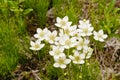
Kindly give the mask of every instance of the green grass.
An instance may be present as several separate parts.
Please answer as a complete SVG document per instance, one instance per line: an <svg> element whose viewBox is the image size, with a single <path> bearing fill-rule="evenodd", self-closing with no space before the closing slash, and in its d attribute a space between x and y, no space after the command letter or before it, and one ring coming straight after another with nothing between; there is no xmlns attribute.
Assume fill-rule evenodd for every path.
<svg viewBox="0 0 120 80"><path fill-rule="evenodd" d="M40 51L39 54L34 57L33 56L34 52L30 50L29 49L30 45L29 42L31 39L29 34L28 36L28 32L27 29L28 25L26 23L26 18L31 19L32 17L36 17L34 18L38 23L38 27L42 28L46 27L47 23L46 22L47 19L46 14L50 5L55 10L53 11L55 18L58 16L62 18L63 17L67 15L71 21L75 24L78 24L78 20L86 18L90 20L90 21L94 27L95 30L103 29L108 35L110 39L110 37L114 37L120 38L120 34L116 34L116 30L120 30L120 8L115 7L116 0L109 0L108 2L104 0L88 0L88 2L86 2L82 0L0 0L0 77L4 79L7 79L8 74L12 73L18 64L22 65L25 64L29 62L29 60L36 58L37 59L42 63L41 61L44 60L46 64L41 66L45 68L46 72L45 73L40 70L39 75L40 76L42 80L50 80L54 79L63 80L67 80L67 78L71 77L71 80L101 80L101 74L99 64L94 58L90 59L89 64L90 65L80 65L78 66L71 64L75 67L68 67L67 69L63 70L54 68L52 64L54 63L52 59L47 52L50 48L51 47L47 46ZM104 43L94 46L101 50L102 52ZM84 14L83 10L85 5L88 8L85 8L87 12ZM72 72L72 76L69 75L69 70L68 72L69 69L71 74ZM32 58L29 58L29 53ZM52 1L52 4L50 4L50 1ZM117 78L114 80L118 80ZM34 23L35 22L31 23L34 24ZM92 42L94 42L93 39ZM96 41L95 44L97 43ZM13 76L12 74L10 75Z"/></svg>
<svg viewBox="0 0 120 80"><path fill-rule="evenodd" d="M81 10L79 9L81 6L78 1L79 0L57 0L59 1L53 0L53 5L55 9L54 12L55 12L55 16L58 16L62 18L63 17L67 15L70 19L68 19L74 23L78 23L79 17L80 15L81 17Z"/></svg>
<svg viewBox="0 0 120 80"><path fill-rule="evenodd" d="M49 4L49 0L25 0L24 4L25 8L32 8L33 10L33 11L30 16L30 17L35 16L37 19L40 27L43 28L45 27L46 23L46 15L48 10Z"/></svg>
<svg viewBox="0 0 120 80"><path fill-rule="evenodd" d="M0 74L3 75L15 68L17 66L19 57L19 50L18 52L19 48L17 45L19 45L19 39L17 35L16 36L16 32L13 28L16 26L12 23L7 24L1 20L0 23L1 21L0 26L0 34L1 32L0 37L0 46L1 44L0 49L0 62L1 60L0 64L1 70L0 69Z"/></svg>
<svg viewBox="0 0 120 80"><path fill-rule="evenodd" d="M117 29L119 29L120 20L118 19L120 18L119 14L120 8L115 7L116 0L111 0L108 2L103 0L99 1L100 0L95 0L92 2L91 0L91 3L93 3L93 6L91 5L92 8L89 8L89 12L90 16L89 17L91 18L92 22L95 22L93 24L96 30L97 29L104 29L102 30L106 31L107 34L109 34L109 36L115 36L115 33Z"/></svg>
<svg viewBox="0 0 120 80"><path fill-rule="evenodd" d="M7 76L6 74L14 70L19 63L20 55L21 52L20 51L22 47L20 41L21 41L20 36L25 35L26 35L25 31L24 19L21 18L24 17L20 15L23 13L18 11L20 10L17 10L17 12L14 10L18 9L19 3L14 1L15 2L9 1L4 2L6 1L4 0L3 1L3 3L1 0L0 4L4 4L1 6L0 7L0 62L1 60L0 65L1 70L0 71L0 75ZM15 7L13 11L10 10L13 9L14 6Z"/></svg>

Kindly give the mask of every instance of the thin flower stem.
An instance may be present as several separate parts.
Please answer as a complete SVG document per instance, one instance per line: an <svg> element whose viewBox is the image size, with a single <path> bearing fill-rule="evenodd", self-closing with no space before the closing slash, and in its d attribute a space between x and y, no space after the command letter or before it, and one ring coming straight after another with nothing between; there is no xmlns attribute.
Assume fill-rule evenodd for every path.
<svg viewBox="0 0 120 80"><path fill-rule="evenodd" d="M69 80L71 80L71 68L70 70L71 66L71 62L68 67L68 76ZM67 55L69 55L70 50L68 48Z"/></svg>
<svg viewBox="0 0 120 80"><path fill-rule="evenodd" d="M79 79L80 73L81 66L79 64L78 69L78 73L77 80L81 80Z"/></svg>

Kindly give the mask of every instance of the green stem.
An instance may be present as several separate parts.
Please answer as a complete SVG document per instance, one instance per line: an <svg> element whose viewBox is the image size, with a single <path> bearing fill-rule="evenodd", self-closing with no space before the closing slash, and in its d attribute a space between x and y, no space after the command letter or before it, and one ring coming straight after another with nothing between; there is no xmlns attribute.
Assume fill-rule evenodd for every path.
<svg viewBox="0 0 120 80"><path fill-rule="evenodd" d="M81 66L79 64L78 69L78 73L77 80L81 80L79 79L80 73Z"/></svg>
<svg viewBox="0 0 120 80"><path fill-rule="evenodd" d="M68 67L68 76L69 80L71 80L71 68L70 70L71 66L71 62ZM68 48L67 55L68 57L69 55L70 50Z"/></svg>

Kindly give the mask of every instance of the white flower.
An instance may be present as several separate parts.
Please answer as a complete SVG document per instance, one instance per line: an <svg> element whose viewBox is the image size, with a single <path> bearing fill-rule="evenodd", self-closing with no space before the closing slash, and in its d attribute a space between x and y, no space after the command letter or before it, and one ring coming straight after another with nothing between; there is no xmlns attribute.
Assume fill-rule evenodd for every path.
<svg viewBox="0 0 120 80"><path fill-rule="evenodd" d="M68 22L68 16L66 16L62 19L58 17L57 17L56 21L58 22L54 24L57 25L55 26L62 28L66 28L64 27L69 26L73 23L72 22Z"/></svg>
<svg viewBox="0 0 120 80"><path fill-rule="evenodd" d="M81 50L82 49L88 48L89 40L85 39L84 40L80 37L79 36L76 46L77 50Z"/></svg>
<svg viewBox="0 0 120 80"><path fill-rule="evenodd" d="M47 34L51 32L46 28L42 30L43 29L37 28L37 34L34 35L34 37L39 39L41 41L45 39L46 39Z"/></svg>
<svg viewBox="0 0 120 80"><path fill-rule="evenodd" d="M93 27L91 27L91 23L90 25L89 20L85 21L87 20L80 21L82 20L79 21L80 25L78 25L79 29L79 34L81 34L81 36L88 36L92 35Z"/></svg>
<svg viewBox="0 0 120 80"><path fill-rule="evenodd" d="M83 54L79 54L79 52L77 51L75 51L73 56L71 55L69 55L69 58L74 61L72 62L75 64L84 64L85 62L84 63L85 55L86 54L81 53Z"/></svg>
<svg viewBox="0 0 120 80"><path fill-rule="evenodd" d="M81 34L79 34L79 29L75 29L77 30L72 31L70 35L76 37L77 38L81 36Z"/></svg>
<svg viewBox="0 0 120 80"><path fill-rule="evenodd" d="M80 26L78 27L83 27L83 24L85 26L89 26L90 28L91 24L89 22L89 20L88 20L82 19L84 20L79 20L79 22Z"/></svg>
<svg viewBox="0 0 120 80"><path fill-rule="evenodd" d="M71 39L68 35L64 35L63 37L59 39L59 43L65 48L68 49L72 47L75 47L76 43L76 37L72 37Z"/></svg>
<svg viewBox="0 0 120 80"><path fill-rule="evenodd" d="M65 35L63 29L60 29L59 31L59 35L60 36L56 37L55 42L56 40L55 45L56 45L60 47L61 46L62 46L60 42L64 37L68 35Z"/></svg>
<svg viewBox="0 0 120 80"><path fill-rule="evenodd" d="M64 49L63 47L56 46L52 46L52 51L49 52L49 54L55 58L61 56L62 55L66 55L63 53Z"/></svg>
<svg viewBox="0 0 120 80"><path fill-rule="evenodd" d="M102 32L104 31L102 30L97 31L99 32L94 31L94 39L99 41L101 42L105 41L103 40L106 39L108 36Z"/></svg>
<svg viewBox="0 0 120 80"><path fill-rule="evenodd" d="M75 31L77 27L77 25L73 25L75 26L68 26L64 28L64 32L66 35L73 36L75 35Z"/></svg>
<svg viewBox="0 0 120 80"><path fill-rule="evenodd" d="M85 49L84 48L83 53L87 54L86 55L86 59L89 59L91 56L93 52L93 49L90 47L89 47Z"/></svg>
<svg viewBox="0 0 120 80"><path fill-rule="evenodd" d="M66 59L66 56L64 55L60 55L62 56L56 57L54 58L55 62L53 66L55 67L59 67L63 69L67 67L65 66L71 62L71 60L70 59Z"/></svg>
<svg viewBox="0 0 120 80"><path fill-rule="evenodd" d="M30 45L31 45L30 49L33 50L37 51L38 50L39 50L44 47L45 44L41 44L41 43L38 39L36 42L30 41Z"/></svg>
<svg viewBox="0 0 120 80"><path fill-rule="evenodd" d="M46 38L47 41L51 44L53 44L55 41L57 37L57 31L56 30L52 32L49 32Z"/></svg>

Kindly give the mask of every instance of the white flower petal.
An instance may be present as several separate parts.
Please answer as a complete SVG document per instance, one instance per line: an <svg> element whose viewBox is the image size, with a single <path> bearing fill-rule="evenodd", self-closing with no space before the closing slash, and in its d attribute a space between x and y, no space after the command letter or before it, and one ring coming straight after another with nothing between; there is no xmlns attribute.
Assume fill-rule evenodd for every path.
<svg viewBox="0 0 120 80"><path fill-rule="evenodd" d="M77 51L75 51L74 54L75 56L79 56L79 52Z"/></svg>
<svg viewBox="0 0 120 80"><path fill-rule="evenodd" d="M41 49L39 48L30 47L30 49L36 51Z"/></svg>
<svg viewBox="0 0 120 80"><path fill-rule="evenodd" d="M31 50L35 50L35 48L31 47L30 48Z"/></svg>
<svg viewBox="0 0 120 80"><path fill-rule="evenodd" d="M86 59L89 59L91 57L92 53L88 53L86 57Z"/></svg>
<svg viewBox="0 0 120 80"><path fill-rule="evenodd" d="M55 23L55 26L60 27L61 27L61 25L57 23Z"/></svg>
<svg viewBox="0 0 120 80"><path fill-rule="evenodd" d="M34 46L35 43L32 41L30 41L30 45L33 46Z"/></svg>
<svg viewBox="0 0 120 80"><path fill-rule="evenodd" d="M89 20L84 21L88 24L89 24Z"/></svg>
<svg viewBox="0 0 120 80"><path fill-rule="evenodd" d="M93 35L97 35L97 32L96 31L92 32L95 34Z"/></svg>
<svg viewBox="0 0 120 80"><path fill-rule="evenodd" d="M79 62L75 61L72 62L75 64L79 64Z"/></svg>
<svg viewBox="0 0 120 80"><path fill-rule="evenodd" d="M71 42L76 42L76 37L72 37L71 40Z"/></svg>
<svg viewBox="0 0 120 80"><path fill-rule="evenodd" d="M68 16L65 16L63 19L63 21L68 22Z"/></svg>
<svg viewBox="0 0 120 80"><path fill-rule="evenodd" d="M100 38L99 39L100 42L104 42L104 39Z"/></svg>
<svg viewBox="0 0 120 80"><path fill-rule="evenodd" d="M103 34L103 30L99 30L99 34Z"/></svg>
<svg viewBox="0 0 120 80"><path fill-rule="evenodd" d="M55 36L57 35L57 31L55 30L51 33Z"/></svg>
<svg viewBox="0 0 120 80"><path fill-rule="evenodd" d="M90 31L94 31L92 30L95 28L91 27L89 29Z"/></svg>
<svg viewBox="0 0 120 80"><path fill-rule="evenodd" d="M61 68L63 69L67 67L66 66L65 64L61 64L60 67Z"/></svg>
<svg viewBox="0 0 120 80"><path fill-rule="evenodd" d="M54 52L53 51L49 51L49 53L52 57L54 54Z"/></svg>
<svg viewBox="0 0 120 80"><path fill-rule="evenodd" d="M53 66L55 67L59 67L61 66L57 63L54 63Z"/></svg>
<svg viewBox="0 0 120 80"><path fill-rule="evenodd" d="M80 58L83 59L85 58L85 54L83 52L81 55L80 53Z"/></svg>
<svg viewBox="0 0 120 80"><path fill-rule="evenodd" d="M77 50L81 50L83 48L81 46L77 46Z"/></svg>
<svg viewBox="0 0 120 80"><path fill-rule="evenodd" d="M59 56L65 56L65 54L64 53L60 53Z"/></svg>
<svg viewBox="0 0 120 80"><path fill-rule="evenodd" d="M59 49L62 53L64 50L64 48L63 47L59 47Z"/></svg>
<svg viewBox="0 0 120 80"><path fill-rule="evenodd" d="M107 35L103 35L103 37L105 40L108 36Z"/></svg>
<svg viewBox="0 0 120 80"><path fill-rule="evenodd" d="M39 38L39 35L37 34L34 35L35 38Z"/></svg>
<svg viewBox="0 0 120 80"><path fill-rule="evenodd" d="M84 64L86 62L84 60L80 60L79 64Z"/></svg>
<svg viewBox="0 0 120 80"><path fill-rule="evenodd" d="M70 59L66 59L64 62L66 64L68 64L72 61Z"/></svg>
<svg viewBox="0 0 120 80"><path fill-rule="evenodd" d="M40 44L41 46L41 48L43 48L45 44Z"/></svg>
<svg viewBox="0 0 120 80"><path fill-rule="evenodd" d="M98 40L98 36L94 36L94 39L97 40Z"/></svg>
<svg viewBox="0 0 120 80"><path fill-rule="evenodd" d="M88 36L92 35L92 33L90 32L90 33L85 34Z"/></svg>
<svg viewBox="0 0 120 80"><path fill-rule="evenodd" d="M69 26L73 23L71 22L67 22L67 24L65 25Z"/></svg>
<svg viewBox="0 0 120 80"><path fill-rule="evenodd" d="M57 20L57 23L61 22L61 18L57 17L56 22Z"/></svg>
<svg viewBox="0 0 120 80"><path fill-rule="evenodd" d="M40 33L42 30L43 29L37 28L37 33Z"/></svg>
<svg viewBox="0 0 120 80"><path fill-rule="evenodd" d="M81 20L79 20L79 24L83 24L83 21Z"/></svg>
<svg viewBox="0 0 120 80"><path fill-rule="evenodd" d="M76 30L77 26L78 25L75 25L71 26L72 31L73 30Z"/></svg>
<svg viewBox="0 0 120 80"><path fill-rule="evenodd" d="M86 36L86 34L85 33L81 33L81 36Z"/></svg>
<svg viewBox="0 0 120 80"><path fill-rule="evenodd" d="M71 55L69 55L69 58L73 60L75 58Z"/></svg>

